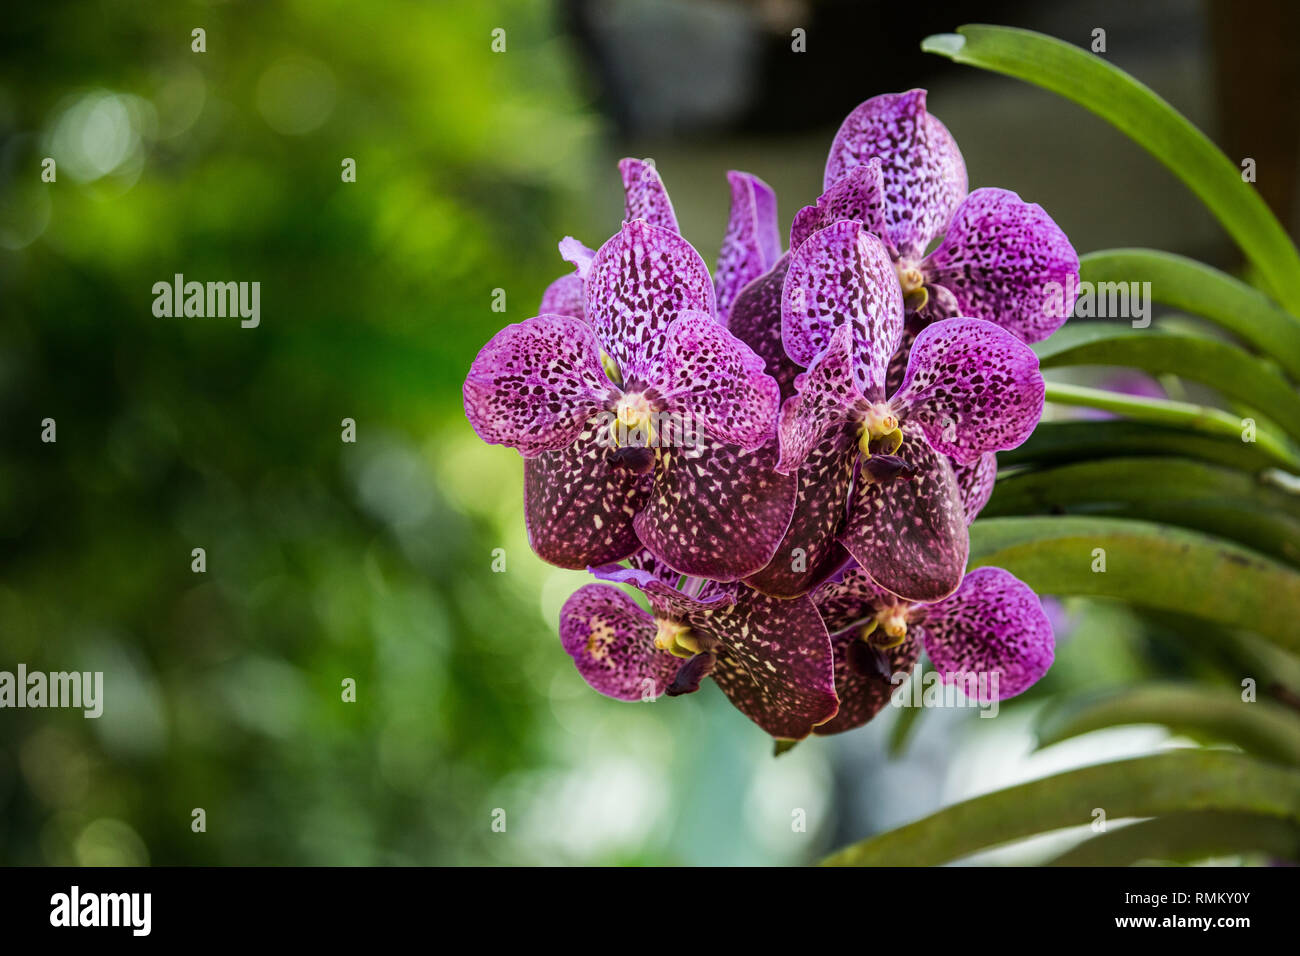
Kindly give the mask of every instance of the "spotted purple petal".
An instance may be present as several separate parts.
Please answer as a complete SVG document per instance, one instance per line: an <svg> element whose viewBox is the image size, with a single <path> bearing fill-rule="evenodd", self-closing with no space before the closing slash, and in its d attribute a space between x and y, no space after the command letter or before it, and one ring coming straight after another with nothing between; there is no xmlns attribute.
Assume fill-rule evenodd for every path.
<svg viewBox="0 0 1300 956"><path fill-rule="evenodd" d="M585 293L582 278L575 272L559 277L548 286L543 295L538 313L571 316L585 320Z"/></svg>
<svg viewBox="0 0 1300 956"><path fill-rule="evenodd" d="M991 452L983 453L973 464L952 463L968 527L975 520L979 513L987 503L993 491L996 478L997 466L996 455Z"/></svg>
<svg viewBox="0 0 1300 956"><path fill-rule="evenodd" d="M827 346L836 327L847 323L851 329L854 376L862 393L873 402L882 398L887 368L903 329L903 298L895 269L883 244L857 221L843 220L812 233L793 254L783 290L782 329L783 343L791 359L806 368Z"/></svg>
<svg viewBox="0 0 1300 956"><path fill-rule="evenodd" d="M684 624L703 645L702 649L716 656L710 674L737 707L772 736L801 740L817 724L835 714L834 680L829 638L815 607L807 597L781 602L744 587L729 592L692 596L670 586L661 577L644 570L611 566L591 569L602 580L634 585L645 594L657 618Z"/></svg>
<svg viewBox="0 0 1300 956"><path fill-rule="evenodd" d="M714 281L719 318L724 324L737 295L746 284L767 272L781 255L775 194L763 181L747 173L731 171L727 174L731 192L731 211L718 260Z"/></svg>
<svg viewBox="0 0 1300 956"><path fill-rule="evenodd" d="M586 312L599 340L618 365L625 382L646 379L653 358L662 351L668 326L680 312L692 309L714 315L714 294L708 270L698 253L681 236L638 219L628 222L596 252L586 284Z"/></svg>
<svg viewBox="0 0 1300 956"><path fill-rule="evenodd" d="M856 220L862 222L867 230L885 242L887 250L893 255L884 219L884 184L880 158L873 156L862 165L853 167L825 191L814 207L805 207L796 215L791 232L791 250L795 250L815 231L841 220Z"/></svg>
<svg viewBox="0 0 1300 956"><path fill-rule="evenodd" d="M998 325L981 319L959 318L936 322L921 331L914 342L902 386L889 402L899 418L919 424L933 448L966 465L974 462L984 452L1014 449L1026 440L1042 416L1045 389L1037 357L1029 347Z"/></svg>
<svg viewBox="0 0 1300 956"><path fill-rule="evenodd" d="M707 627L723 642L712 676L735 706L766 732L776 738L798 740L807 736L815 727L833 717L837 709L833 660L828 633L808 596L780 601L744 588L733 606L708 613Z"/></svg>
<svg viewBox="0 0 1300 956"><path fill-rule="evenodd" d="M575 238L567 236L558 244L562 259L573 264L576 272L579 277L585 280L589 274L591 265L596 252Z"/></svg>
<svg viewBox="0 0 1300 956"><path fill-rule="evenodd" d="M967 175L960 151L944 124L926 112L926 91L916 89L900 94L886 94L867 100L851 112L837 132L830 152L824 178L824 189L828 189L851 169L866 163L872 156L881 158L884 189L883 216L888 237L903 259L919 260L930 241L942 233L958 204L967 192Z"/></svg>
<svg viewBox="0 0 1300 956"><path fill-rule="evenodd" d="M775 191L762 180L752 174L740 173L739 175L748 178L754 191L755 215L757 226L757 242L764 264L764 271L770 268L783 255L782 236L779 226L778 203Z"/></svg>
<svg viewBox="0 0 1300 956"><path fill-rule="evenodd" d="M745 584L776 597L789 598L806 593L846 563L849 555L835 539L843 524L857 450L857 432L846 426L828 433L807 457L798 473L799 483L794 512L789 526L770 563L759 572L746 578Z"/></svg>
<svg viewBox="0 0 1300 956"><path fill-rule="evenodd" d="M764 359L766 372L778 382L783 399L794 393L794 379L802 369L788 357L782 342L781 327L782 294L789 261L788 254L781 257L769 272L751 282L742 289L734 302L726 324L731 332Z"/></svg>
<svg viewBox="0 0 1300 956"><path fill-rule="evenodd" d="M686 416L719 441L738 446L746 451L753 451L774 437L780 398L778 383L764 371L765 361L707 313L684 310L669 325L662 354L655 359L647 376L672 411Z"/></svg>
<svg viewBox="0 0 1300 956"><path fill-rule="evenodd" d="M473 362L463 388L464 408L471 425L485 442L513 446L526 458L572 445L589 421L613 396L612 387L602 371L597 340L588 324L572 316L542 315L501 329L483 348Z"/></svg>
<svg viewBox="0 0 1300 956"><path fill-rule="evenodd" d="M873 481L860 468L849 505L849 516L839 540L878 586L909 601L934 602L953 592L961 581L969 550L969 539L955 475L947 459L933 450L916 427L907 422L902 426L903 442L896 454L917 469L911 480Z"/></svg>
<svg viewBox="0 0 1300 956"><path fill-rule="evenodd" d="M632 523L635 515L648 500L653 479L650 474L637 474L620 463L618 451L599 439L597 427L589 426L570 447L524 460L525 518L530 544L540 558L557 566L574 569L621 560L641 548Z"/></svg>
<svg viewBox="0 0 1300 956"><path fill-rule="evenodd" d="M1054 638L1049 620L1033 590L1008 572L991 566L971 570L953 596L925 609L918 631L928 657L947 684L961 679L957 675L985 675L988 682L982 686L981 702L1012 697L1029 688L1046 673L1054 659ZM995 673L998 678L996 694L992 693L992 677Z"/></svg>
<svg viewBox="0 0 1300 956"><path fill-rule="evenodd" d="M827 347L808 369L795 379L796 394L785 401L782 408L779 429L781 457L777 467L782 473L791 474L803 466L805 461L830 433L847 433L846 426L854 420L864 400L854 380L852 358L850 352L850 330L847 325L836 328Z"/></svg>
<svg viewBox="0 0 1300 956"><path fill-rule="evenodd" d="M663 694L679 670L681 661L670 653L654 648L655 622L630 596L619 589L605 584L587 584L570 596L560 612L560 634L563 647L570 654L580 674L592 688L607 696L626 701L653 699Z"/></svg>
<svg viewBox="0 0 1300 956"><path fill-rule="evenodd" d="M653 162L632 158L625 158L618 163L625 191L625 221L642 219L651 224L677 234L680 230L668 194Z"/></svg>
<svg viewBox="0 0 1300 956"><path fill-rule="evenodd" d="M923 261L922 269L927 281L951 291L960 314L991 320L1030 344L1044 339L1062 325L1072 312L1079 279L1079 258L1064 232L1039 205L1024 202L1016 193L1005 189L983 188L973 191L957 208L940 246Z"/></svg>
<svg viewBox="0 0 1300 956"><path fill-rule="evenodd" d="M816 205L803 207L796 212L791 226L790 241L790 252L795 252L810 235L828 223L823 222L822 212Z"/></svg>
<svg viewBox="0 0 1300 956"><path fill-rule="evenodd" d="M659 450L650 500L634 521L640 541L660 559L685 574L721 581L736 581L763 568L770 561L789 524L797 489L797 479L775 472L776 441L750 452L706 438L699 449L687 450L672 448Z"/></svg>

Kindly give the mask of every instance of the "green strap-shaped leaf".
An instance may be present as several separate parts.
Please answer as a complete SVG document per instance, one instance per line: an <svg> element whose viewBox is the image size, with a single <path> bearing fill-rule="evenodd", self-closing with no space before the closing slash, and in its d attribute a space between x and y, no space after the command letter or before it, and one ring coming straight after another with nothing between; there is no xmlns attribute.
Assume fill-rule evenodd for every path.
<svg viewBox="0 0 1300 956"><path fill-rule="evenodd" d="M1095 283L1145 281L1151 283L1151 298L1173 308L1209 319L1274 360L1295 380L1300 381L1300 324L1262 293L1227 274L1190 258L1152 249L1127 248L1094 252L1080 258L1081 279Z"/></svg>
<svg viewBox="0 0 1300 956"><path fill-rule="evenodd" d="M1148 637L1163 643L1177 643L1204 665L1233 680L1249 676L1257 681L1256 692L1259 697L1284 702L1300 714L1300 657L1289 652L1252 633L1173 613L1140 608L1132 608Z"/></svg>
<svg viewBox="0 0 1300 956"><path fill-rule="evenodd" d="M1242 442L1247 432L1247 423L1241 417L1213 407L1169 400L1132 396L1106 390L1047 381L1045 395L1046 402L1070 406L1087 407L1110 412L1137 420L1161 424L1177 425L1189 430L1222 437L1235 437ZM1251 425L1255 443L1272 461L1275 465L1300 475L1300 454L1268 423L1256 422Z"/></svg>
<svg viewBox="0 0 1300 956"><path fill-rule="evenodd" d="M1300 826L1279 818L1259 815L1205 811L1172 814L1113 828L1084 842L1049 862L1051 866L1123 866L1146 860L1188 863L1212 857L1252 853L1263 853L1285 860L1300 861Z"/></svg>
<svg viewBox="0 0 1300 956"><path fill-rule="evenodd" d="M1300 565L1300 497L1263 484L1247 472L1183 458L1135 457L1080 462L1013 473L1001 478L981 515L986 518L1020 515L1081 514L1136 519L1175 525L1226 538L1292 565Z"/></svg>
<svg viewBox="0 0 1300 956"><path fill-rule="evenodd" d="M1240 433L1228 436L1206 434L1168 425L1121 419L1095 421L1045 421L1040 423L1027 441L1016 449L997 453L999 466L1005 468L1037 466L1129 456L1179 456L1229 466L1253 473L1275 466L1274 459L1260 450L1257 444L1241 442Z"/></svg>
<svg viewBox="0 0 1300 956"><path fill-rule="evenodd" d="M1257 358L1229 344L1202 337L1102 323L1069 323L1048 339L1033 346L1043 368L1086 365L1131 366L1155 374L1173 374L1211 386L1224 395L1242 401L1277 422L1293 436L1300 439L1300 395L1273 363ZM1236 430L1240 432L1239 418L1235 420Z"/></svg>
<svg viewBox="0 0 1300 956"><path fill-rule="evenodd" d="M1122 519L1066 516L980 519L971 528L970 567L990 565L1005 568L1040 594L1097 596L1122 600L1134 605L1199 617L1228 626L1245 628L1293 651L1300 651L1300 573L1251 551L1221 539L1166 525Z"/></svg>
<svg viewBox="0 0 1300 956"><path fill-rule="evenodd" d="M962 63L1006 74L1055 92L1106 120L1161 161L1201 199L1258 269L1281 304L1294 313L1300 310L1300 254L1253 186L1242 181L1241 169L1225 156L1202 132L1149 88L1105 60L1061 40L1030 31L989 25L964 25L957 34L934 35L923 40L922 49Z"/></svg>
<svg viewBox="0 0 1300 956"><path fill-rule="evenodd" d="M1052 830L1091 823L1093 808L1102 808L1109 820L1153 816L1182 811L1213 811L1256 814L1300 823L1300 771L1230 752L1205 750L1182 750L1077 769L960 802L923 819L850 846L823 861L829 865L938 865L994 846Z"/></svg>
<svg viewBox="0 0 1300 956"><path fill-rule="evenodd" d="M1039 748L1103 728L1132 724L1157 724L1178 732L1188 732L1200 738L1234 743L1252 754L1300 767L1300 716L1290 709L1265 700L1243 701L1240 689L1213 687L1192 683L1154 682L1076 696L1055 702L1038 717L1037 730Z"/></svg>

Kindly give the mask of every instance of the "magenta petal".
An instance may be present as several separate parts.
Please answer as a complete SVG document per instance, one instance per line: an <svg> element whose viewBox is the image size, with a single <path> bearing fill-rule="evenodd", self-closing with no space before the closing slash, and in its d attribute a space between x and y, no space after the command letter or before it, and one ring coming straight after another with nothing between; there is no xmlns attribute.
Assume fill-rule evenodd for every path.
<svg viewBox="0 0 1300 956"><path fill-rule="evenodd" d="M834 331L827 349L813 362L810 368L795 379L796 394L785 401L781 411L779 433L781 454L777 470L792 475L832 430L837 434L846 432L846 425L854 421L864 400L854 380L848 326L841 326Z"/></svg>
<svg viewBox="0 0 1300 956"><path fill-rule="evenodd" d="M739 175L747 177L753 189L757 227L756 241L764 263L764 271L770 268L783 255L782 238L779 226L778 205L775 191L761 179L750 174L740 173Z"/></svg>
<svg viewBox="0 0 1300 956"><path fill-rule="evenodd" d="M764 359L766 372L778 382L783 399L794 393L794 380L801 370L789 357L785 351L781 334L781 311L784 282L790 258L786 254L778 260L769 272L751 282L742 289L734 302L726 325L733 334Z"/></svg>
<svg viewBox="0 0 1300 956"><path fill-rule="evenodd" d="M711 675L735 706L765 731L775 738L800 740L836 713L835 677L829 637L811 601L806 597L780 601L744 588L733 606L712 612L700 626L723 642Z"/></svg>
<svg viewBox="0 0 1300 956"><path fill-rule="evenodd" d="M584 280L587 278L595 252L580 241L571 236L567 236L558 244L562 259L573 264L577 275Z"/></svg>
<svg viewBox="0 0 1300 956"><path fill-rule="evenodd" d="M573 569L622 560L641 548L632 520L648 500L653 478L648 474L635 474L617 463L615 450L598 440L596 428L587 428L570 447L524 460L525 519L531 547L543 560L558 566Z"/></svg>
<svg viewBox="0 0 1300 956"><path fill-rule="evenodd" d="M885 198L883 215L887 236L903 258L918 261L931 240L941 234L967 190L967 176L961 153L945 125L926 111L926 91L915 89L905 93L876 96L863 103L850 113L835 136L825 171L824 189L828 189L851 169L864 164L873 157L881 158Z"/></svg>
<svg viewBox="0 0 1300 956"><path fill-rule="evenodd" d="M668 327L663 353L655 360L647 379L659 390L669 409L690 419L719 441L752 451L774 437L780 398L778 383L764 371L764 360L705 312L684 311Z"/></svg>
<svg viewBox="0 0 1300 956"><path fill-rule="evenodd" d="M871 157L864 165L854 167L827 189L814 207L806 207L797 214L791 230L791 250L796 249L816 230L841 220L856 220L862 222L868 231L885 241L887 249L892 253L884 219L884 183L881 163L879 157Z"/></svg>
<svg viewBox="0 0 1300 956"><path fill-rule="evenodd" d="M473 362L463 388L465 413L474 429L485 442L516 447L525 458L572 445L589 421L612 396L612 389L600 365L599 346L591 328L580 319L571 316L543 315L503 328L483 348Z"/></svg>
<svg viewBox="0 0 1300 956"><path fill-rule="evenodd" d="M560 634L563 647L572 657L579 672L591 687L606 696L628 701L652 699L661 695L673 680L681 664L679 659L654 647L656 628L654 620L620 589L605 584L590 584L582 587L567 600L560 613Z"/></svg>
<svg viewBox="0 0 1300 956"><path fill-rule="evenodd" d="M641 543L663 561L682 573L722 581L735 581L761 569L770 561L791 520L798 480L775 472L775 441L751 453L707 439L701 448L693 450L664 449L659 452L650 501L634 521Z"/></svg>
<svg viewBox="0 0 1300 956"><path fill-rule="evenodd" d="M836 539L844 521L857 451L856 432L848 426L826 435L807 457L797 476L799 482L794 512L789 526L770 563L759 572L746 578L745 584L773 596L787 598L799 596L815 587L845 564L849 556Z"/></svg>
<svg viewBox="0 0 1300 956"><path fill-rule="evenodd" d="M1035 592L1003 568L985 567L970 571L954 595L925 609L918 633L929 658L946 683L961 682L961 675L985 675L979 685L981 702L1012 697L1029 688L1049 670L1054 658L1054 638L1050 623ZM993 675L997 676L996 694L992 692Z"/></svg>
<svg viewBox="0 0 1300 956"><path fill-rule="evenodd" d="M959 314L991 320L1030 344L1046 338L1064 323L1072 312L1079 279L1079 259L1064 232L1039 205L1024 202L1016 193L1003 189L983 188L975 190L958 206L940 246L926 258L922 267L927 280L947 289L954 296Z"/></svg>
<svg viewBox="0 0 1300 956"><path fill-rule="evenodd" d="M625 191L625 221L642 219L651 225L676 233L680 231L668 194L653 162L632 158L625 158L618 163Z"/></svg>
<svg viewBox="0 0 1300 956"><path fill-rule="evenodd" d="M550 314L570 316L585 320L585 292L582 278L576 273L571 273L555 279L544 292L539 310L539 314Z"/></svg>
<svg viewBox="0 0 1300 956"><path fill-rule="evenodd" d="M900 419L920 424L932 446L960 463L971 464L984 452L1012 449L1025 442L1041 418L1045 389L1037 357L1027 345L994 323L979 319L957 318L934 323L920 332L913 345L903 384L889 402Z"/></svg>
<svg viewBox="0 0 1300 956"><path fill-rule="evenodd" d="M882 398L887 368L903 330L903 298L897 275L885 246L859 222L845 219L813 233L792 255L783 293L782 328L783 342L792 361L807 367L828 345L835 328L845 323L851 328L854 375L863 394L873 402Z"/></svg>
<svg viewBox="0 0 1300 956"><path fill-rule="evenodd" d="M695 310L714 314L714 294L708 270L698 253L679 235L641 220L630 221L597 251L586 284L586 314L601 342L617 363L625 382L646 379L653 359L662 351L668 326L682 310Z"/></svg>
<svg viewBox="0 0 1300 956"><path fill-rule="evenodd" d="M828 224L823 221L822 212L816 205L803 207L797 211L792 222L789 249L791 253L797 250L808 237L814 232Z"/></svg>
<svg viewBox="0 0 1300 956"><path fill-rule="evenodd" d="M997 470L996 454L990 452L982 454L973 464L965 465L954 462L953 467L968 527L976 519L979 513L987 503L994 489Z"/></svg>
<svg viewBox="0 0 1300 956"><path fill-rule="evenodd" d="M727 174L731 190L731 210L715 273L715 288L718 314L724 325L734 300L744 286L767 271L781 255L775 194L761 179L743 172L731 171Z"/></svg>
<svg viewBox="0 0 1300 956"><path fill-rule="evenodd" d="M916 476L906 481L873 482L860 469L849 506L849 516L839 540L878 586L909 601L934 602L953 592L961 581L969 550L969 539L955 476L947 459L933 450L914 425L903 425L904 442L896 454L917 468Z"/></svg>

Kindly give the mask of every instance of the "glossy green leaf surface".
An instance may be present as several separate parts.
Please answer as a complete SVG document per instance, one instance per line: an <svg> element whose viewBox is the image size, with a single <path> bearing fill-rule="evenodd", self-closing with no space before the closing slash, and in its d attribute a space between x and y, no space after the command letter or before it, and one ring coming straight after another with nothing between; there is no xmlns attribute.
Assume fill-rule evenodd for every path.
<svg viewBox="0 0 1300 956"><path fill-rule="evenodd" d="M1230 752L1186 750L1159 754L1081 768L987 794L953 805L922 819L852 845L825 859L825 865L925 866L949 862L977 851L1051 830L1092 823L1094 807L1104 809L1109 820L1190 811L1212 811L1260 815L1292 823L1300 823L1300 771Z"/></svg>

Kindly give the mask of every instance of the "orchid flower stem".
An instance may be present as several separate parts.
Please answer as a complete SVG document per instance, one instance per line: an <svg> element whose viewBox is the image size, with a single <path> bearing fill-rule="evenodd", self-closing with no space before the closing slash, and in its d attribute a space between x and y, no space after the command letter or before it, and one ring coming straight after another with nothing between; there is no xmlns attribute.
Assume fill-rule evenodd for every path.
<svg viewBox="0 0 1300 956"><path fill-rule="evenodd" d="M1061 405L1092 408L1111 412L1133 420L1182 426L1203 433L1246 440L1244 436L1247 432L1243 419L1217 408L1175 401L1130 396L1105 390L1054 382L1046 384L1045 401ZM1258 447L1285 469L1300 475L1300 455L1289 445L1270 432L1257 428L1254 437Z"/></svg>

